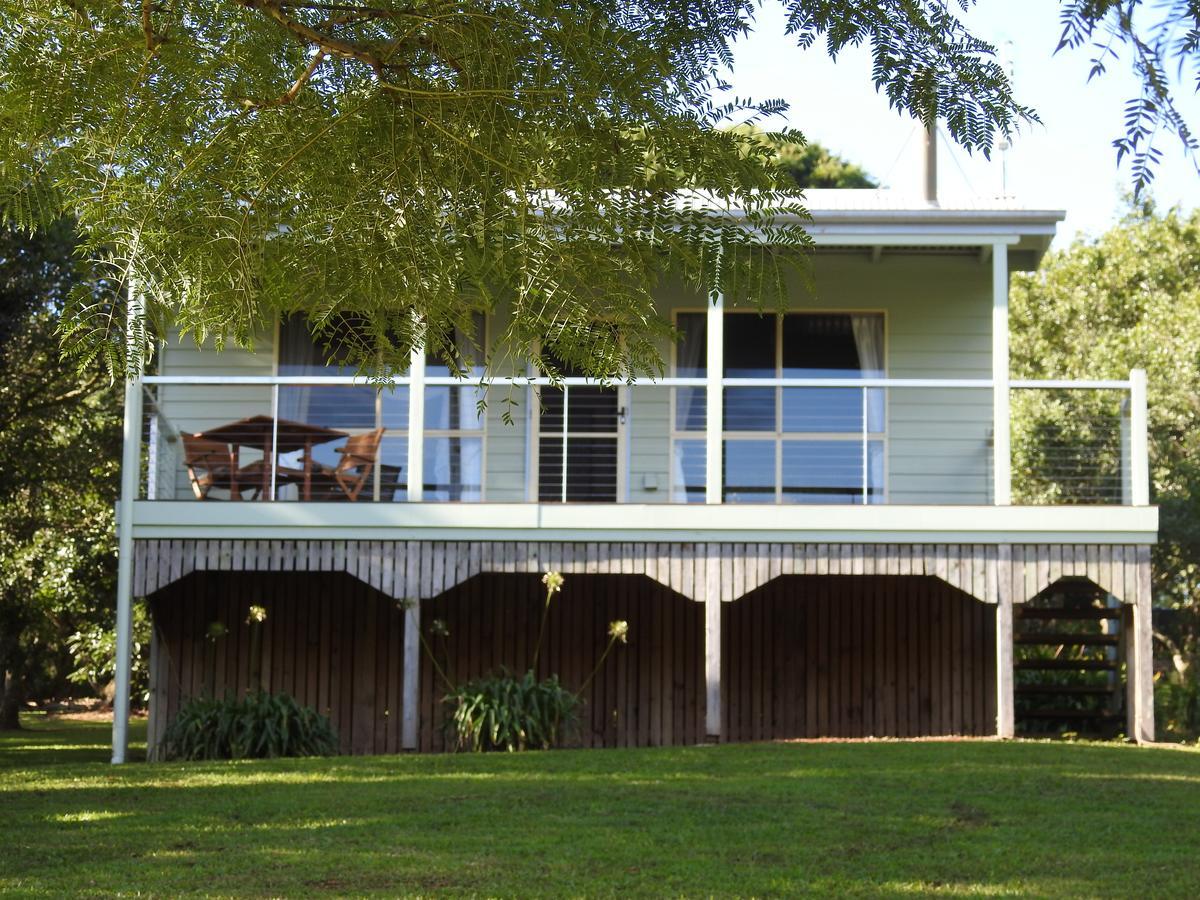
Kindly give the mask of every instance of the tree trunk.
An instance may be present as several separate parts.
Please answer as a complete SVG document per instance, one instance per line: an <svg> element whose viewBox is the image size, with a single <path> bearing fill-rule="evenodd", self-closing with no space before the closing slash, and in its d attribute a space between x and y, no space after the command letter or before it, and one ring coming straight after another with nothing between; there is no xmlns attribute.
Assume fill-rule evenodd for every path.
<svg viewBox="0 0 1200 900"><path fill-rule="evenodd" d="M22 700L20 688L20 682L10 670L4 670L3 689L0 695L0 731L7 730L15 730L20 728L19 715Z"/></svg>

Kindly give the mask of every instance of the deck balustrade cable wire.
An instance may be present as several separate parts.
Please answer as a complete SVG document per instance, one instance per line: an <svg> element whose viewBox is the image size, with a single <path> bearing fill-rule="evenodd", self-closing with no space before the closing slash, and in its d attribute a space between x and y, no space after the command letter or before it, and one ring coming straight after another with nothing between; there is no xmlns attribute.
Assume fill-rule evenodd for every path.
<svg viewBox="0 0 1200 900"><path fill-rule="evenodd" d="M822 503L990 503L993 465L987 405L978 395L993 388L990 379L790 378L725 378L721 460L728 468L732 449L749 460L758 444L775 443L760 473L775 472L773 488L730 469L725 474L725 502ZM490 381L556 393L558 408L541 411L509 433L501 431L486 408L466 431L424 420L427 463L446 469L425 479L433 501L536 500L537 480L553 467L557 502L696 502L704 498L707 463L707 378L668 378L625 385L603 384L584 378L544 379L517 376ZM299 418L282 397L291 388L358 389L375 393L374 415L360 422L352 415L357 406L317 392L306 409L338 420L331 426L353 434L379 426L381 402L388 418L381 457L364 500L405 500L403 476L393 485L392 471L404 466L407 423L406 378L390 393L355 377L179 376L146 376L142 496L152 500L188 497L179 434L223 425L213 411L253 416L256 401L270 424L261 445L279 447L282 419ZM1020 504L1131 504L1136 496L1131 380L1013 380L1013 500ZM518 475L521 490L484 477L495 459L487 441L507 440L503 453L524 453L539 433L543 448ZM264 451L268 475L257 499L300 500L294 462ZM425 391L481 391L476 380L430 377ZM775 429L760 432L754 389L771 395ZM970 442L983 462L967 469L955 462ZM260 451L243 441L239 465L255 465ZM330 442L320 447L319 463L326 468L337 461ZM895 490L900 477L927 485ZM857 396L854 402L838 399L839 390ZM207 398L196 387L210 387L215 393ZM558 444L547 457L547 439ZM281 466L293 466L280 482Z"/></svg>

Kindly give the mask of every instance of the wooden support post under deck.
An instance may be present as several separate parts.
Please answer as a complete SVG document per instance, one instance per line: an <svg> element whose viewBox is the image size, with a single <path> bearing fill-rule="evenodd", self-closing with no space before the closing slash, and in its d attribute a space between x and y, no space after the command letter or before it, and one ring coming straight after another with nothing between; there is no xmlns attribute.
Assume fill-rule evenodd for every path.
<svg viewBox="0 0 1200 900"><path fill-rule="evenodd" d="M413 597L408 599L405 615L403 646L401 747L405 750L418 750L420 679L421 646L420 642L421 612L419 599Z"/></svg>
<svg viewBox="0 0 1200 900"><path fill-rule="evenodd" d="M1004 739L1015 737L1013 610L1011 567L1012 549L1010 545L1001 545L998 549L999 562L998 583L998 594L996 608L996 691L996 721L997 737Z"/></svg>
<svg viewBox="0 0 1200 900"><path fill-rule="evenodd" d="M705 611L705 660L706 702L705 735L712 740L719 740L721 736L722 711L721 706L721 675L722 671L721 648L721 599L720 595L721 565L717 545L709 544L706 563L705 591L704 595Z"/></svg>
<svg viewBox="0 0 1200 900"><path fill-rule="evenodd" d="M1152 615L1150 569L1150 547L1140 546L1137 550L1136 575L1136 594L1126 606L1125 622L1127 629L1127 718L1128 736L1139 743L1154 742L1155 736L1152 641Z"/></svg>

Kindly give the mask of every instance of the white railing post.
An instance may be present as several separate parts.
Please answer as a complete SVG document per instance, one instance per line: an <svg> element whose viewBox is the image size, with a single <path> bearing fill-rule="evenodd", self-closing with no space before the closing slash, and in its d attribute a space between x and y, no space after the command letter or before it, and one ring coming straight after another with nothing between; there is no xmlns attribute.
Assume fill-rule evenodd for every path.
<svg viewBox="0 0 1200 900"><path fill-rule="evenodd" d="M1147 415L1147 375L1144 369L1133 369L1130 374L1130 472L1132 503L1135 506L1149 506L1148 424Z"/></svg>
<svg viewBox="0 0 1200 900"><path fill-rule="evenodd" d="M112 745L112 764L126 763L131 689L133 537L134 502L139 486L142 403L142 374L141 344L133 338L140 315L136 281L131 277L129 285L127 317L127 351L130 355L126 375L124 406L123 446L121 470L121 490L118 508L118 571Z"/></svg>
<svg viewBox="0 0 1200 900"><path fill-rule="evenodd" d="M270 445L270 458L269 462L270 472L269 499L273 501L276 500L277 484L277 473L279 453L278 448L279 395L279 384L272 385L271 404L272 431Z"/></svg>
<svg viewBox="0 0 1200 900"><path fill-rule="evenodd" d="M995 505L1012 505L1011 476L1010 393L1009 359L1008 260L1008 249L1005 243L998 242L993 245L992 258L993 276L992 341L993 419L993 493Z"/></svg>
<svg viewBox="0 0 1200 900"><path fill-rule="evenodd" d="M561 494L561 502L566 503L568 494L567 480L568 446L569 386L564 385L562 389L562 421L561 462L560 470L561 482L560 486Z"/></svg>
<svg viewBox="0 0 1200 900"><path fill-rule="evenodd" d="M540 396L532 384L527 384L525 389L526 399L524 414L524 497L527 502L536 502L539 498L539 493L536 488L534 475L536 470L535 457L536 446L535 441L535 421L534 406L535 402L540 402Z"/></svg>
<svg viewBox="0 0 1200 900"><path fill-rule="evenodd" d="M723 426L723 335L724 295L718 294L709 303L707 310L706 339L706 504L718 504L722 503L723 487L722 449Z"/></svg>
<svg viewBox="0 0 1200 900"><path fill-rule="evenodd" d="M868 424L869 388L862 388L861 446L862 492L861 503L866 506L869 502L869 459Z"/></svg>
<svg viewBox="0 0 1200 900"><path fill-rule="evenodd" d="M425 395L425 349L423 340L419 340L414 343L410 356L409 406L407 452L408 475L407 480L407 498L409 502L420 502L423 498L424 407Z"/></svg>

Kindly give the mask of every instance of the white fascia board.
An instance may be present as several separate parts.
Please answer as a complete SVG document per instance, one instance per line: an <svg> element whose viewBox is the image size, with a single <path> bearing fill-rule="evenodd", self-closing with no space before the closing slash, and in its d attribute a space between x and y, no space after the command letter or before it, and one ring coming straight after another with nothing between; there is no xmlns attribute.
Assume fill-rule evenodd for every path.
<svg viewBox="0 0 1200 900"><path fill-rule="evenodd" d="M1015 543L1154 544L1158 534L1157 507L1073 506L1055 507L933 506L739 506L643 504L595 505L591 504L305 503L231 503L184 501L138 501L134 509L134 537L142 539L486 540L715 542L724 541L884 543Z"/></svg>
<svg viewBox="0 0 1200 900"><path fill-rule="evenodd" d="M816 245L859 246L960 246L967 245L992 246L996 244L1017 245L1021 237L1013 233L1000 234L992 230L980 230L968 228L950 231L942 229L935 231L907 227L883 228L875 226L827 227L811 226L806 230Z"/></svg>
<svg viewBox="0 0 1200 900"><path fill-rule="evenodd" d="M1065 210L961 209L929 207L924 209L832 209L812 208L808 210L812 223L817 225L839 222L859 222L921 224L927 227L935 225L960 224L986 225L994 231L1018 231L1023 233L1032 228L1051 227L1065 218Z"/></svg>

